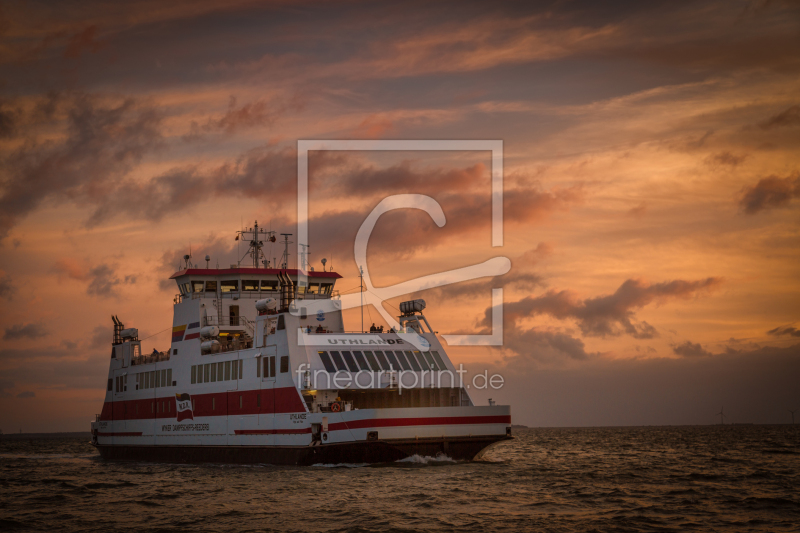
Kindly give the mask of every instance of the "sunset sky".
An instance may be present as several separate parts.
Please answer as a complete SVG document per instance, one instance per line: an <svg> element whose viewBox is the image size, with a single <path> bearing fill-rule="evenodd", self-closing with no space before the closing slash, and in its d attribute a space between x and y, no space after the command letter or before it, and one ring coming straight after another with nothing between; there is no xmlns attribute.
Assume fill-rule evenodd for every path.
<svg viewBox="0 0 800 533"><path fill-rule="evenodd" d="M362 221L384 196L401 193L427 194L442 204L448 223L440 229L422 211L406 210L383 215L369 244L369 271L379 287L504 255L513 262L509 274L396 298L425 297L427 318L439 333L487 333L492 287L504 287L504 347L449 348L450 359L475 371L499 372L507 378L503 390L474 394L477 403L511 404L514 423L542 426L714 423L723 405L730 422L785 423L800 404L800 6L790 1L449 3L140 1L120 3L7 1L0 13L0 430L85 431L102 405L114 314L141 333L144 351L168 348L175 284L168 279L190 248L196 260L207 254L222 267L237 262L236 230L255 221L276 231L296 233L298 139L485 139L504 141L504 247L491 247L490 152L313 152L310 157L310 246L312 266L325 257L343 277L336 288L349 293L359 286L352 241ZM345 321L356 330L359 311L349 311Z"/></svg>

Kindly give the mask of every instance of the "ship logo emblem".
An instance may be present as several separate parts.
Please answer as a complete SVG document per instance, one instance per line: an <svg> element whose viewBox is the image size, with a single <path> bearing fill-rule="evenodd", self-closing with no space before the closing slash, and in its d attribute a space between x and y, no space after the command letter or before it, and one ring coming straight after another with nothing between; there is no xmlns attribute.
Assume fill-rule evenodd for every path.
<svg viewBox="0 0 800 533"><path fill-rule="evenodd" d="M176 394L177 416L177 421L179 422L186 419L190 419L193 420L193 415L191 398L189 394L184 393L182 394Z"/></svg>
<svg viewBox="0 0 800 533"><path fill-rule="evenodd" d="M325 320L325 318L323 310L319 310L317 313L316 317L317 321L321 321L320 322Z"/></svg>

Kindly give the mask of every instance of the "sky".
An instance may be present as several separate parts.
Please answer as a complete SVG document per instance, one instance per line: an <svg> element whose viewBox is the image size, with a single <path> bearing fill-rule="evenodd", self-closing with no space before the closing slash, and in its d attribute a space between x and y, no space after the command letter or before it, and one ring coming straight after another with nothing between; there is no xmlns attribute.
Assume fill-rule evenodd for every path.
<svg viewBox="0 0 800 533"><path fill-rule="evenodd" d="M368 268L376 287L507 256L513 265L507 274L401 296L385 304L391 312L408 297L427 299L426 317L440 334L490 332L492 288L504 288L503 347L448 347L450 358L473 372L499 373L506 379L502 389L472 392L476 403L511 404L513 423L537 426L712 424L723 406L727 422L788 423L800 400L800 3L787 1L613 2L209 2L8 2L0 7L0 425L3 431L86 431L103 401L113 314L140 331L144 351L168 347L175 285L169 278L187 252L227 267L244 253L234 240L236 230L255 221L274 231L296 233L298 139L475 139L503 141L504 245L491 247L491 152L416 152L316 151L309 154L309 241L312 266L325 257L342 278L336 287L346 294L359 289L352 242L365 217L386 196L403 193L430 195L443 207L447 222L441 229L421 210L401 210L382 215L369 243ZM345 322L357 329L359 310L346 311ZM380 323L377 311L365 309L366 319Z"/></svg>

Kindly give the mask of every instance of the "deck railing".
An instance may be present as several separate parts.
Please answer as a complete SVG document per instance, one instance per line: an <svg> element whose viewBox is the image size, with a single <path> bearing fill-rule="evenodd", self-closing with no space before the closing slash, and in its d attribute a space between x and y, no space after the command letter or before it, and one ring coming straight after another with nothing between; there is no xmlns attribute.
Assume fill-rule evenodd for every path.
<svg viewBox="0 0 800 533"><path fill-rule="evenodd" d="M168 361L170 360L170 350L160 352L148 354L143 354L135 357L131 357L131 366L161 362Z"/></svg>
<svg viewBox="0 0 800 533"><path fill-rule="evenodd" d="M183 294L177 293L174 299L175 303L179 303L186 299L197 299L208 298L215 299L219 298L226 299L253 299L274 298L279 301L280 295L280 291L246 291L243 290L239 291L223 292L218 295L216 292L195 292ZM295 292L293 299L306 299L310 300L325 299L340 299L340 294L338 290L335 290L330 293L305 293Z"/></svg>

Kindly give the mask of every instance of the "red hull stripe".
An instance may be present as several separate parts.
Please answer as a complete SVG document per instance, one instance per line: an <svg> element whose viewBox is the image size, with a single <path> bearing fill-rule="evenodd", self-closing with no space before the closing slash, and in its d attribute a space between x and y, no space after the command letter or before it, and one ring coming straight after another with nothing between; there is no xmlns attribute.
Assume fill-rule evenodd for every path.
<svg viewBox="0 0 800 533"><path fill-rule="evenodd" d="M282 388L198 394L191 395L194 406L192 412L193 418L213 416L233 416L257 414L282 414L306 412L305 405L300 395L295 387L280 387ZM100 417L102 421L115 420L173 419L177 417L175 394L165 397L105 402Z"/></svg>
<svg viewBox="0 0 800 533"><path fill-rule="evenodd" d="M103 437L124 437L141 436L143 432L98 432L98 436Z"/></svg>
<svg viewBox="0 0 800 533"><path fill-rule="evenodd" d="M497 416L442 417L412 418L394 418L364 419L330 424L329 429L332 431L348 429L374 428L377 427L401 427L416 426L439 425L468 425L491 424L511 424L511 419L510 415L500 415Z"/></svg>
<svg viewBox="0 0 800 533"><path fill-rule="evenodd" d="M260 435L283 434L298 434L311 433L311 428L309 427L307 428L290 429L254 430L234 430L235 435Z"/></svg>

